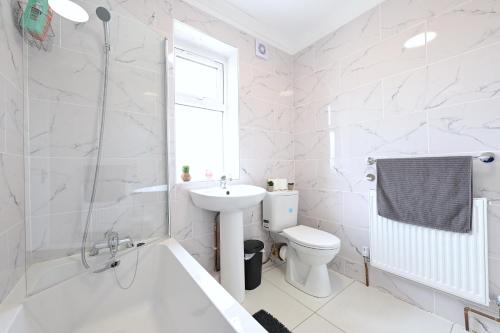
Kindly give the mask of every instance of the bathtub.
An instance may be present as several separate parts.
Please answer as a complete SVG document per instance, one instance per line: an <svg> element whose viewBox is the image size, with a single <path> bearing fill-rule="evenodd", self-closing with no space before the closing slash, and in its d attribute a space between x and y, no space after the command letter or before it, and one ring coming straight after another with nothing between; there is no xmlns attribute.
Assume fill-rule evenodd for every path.
<svg viewBox="0 0 500 333"><path fill-rule="evenodd" d="M239 303L226 292L208 272L204 270L184 248L174 239L168 239L139 248L139 264L135 282L129 290L120 289L117 285L112 270L101 273L84 273L37 294L25 298L17 304L0 306L0 333L83 333L104 332L108 333L205 332L266 332ZM118 271L119 278L126 284L131 278L137 255L131 252L123 256Z"/></svg>

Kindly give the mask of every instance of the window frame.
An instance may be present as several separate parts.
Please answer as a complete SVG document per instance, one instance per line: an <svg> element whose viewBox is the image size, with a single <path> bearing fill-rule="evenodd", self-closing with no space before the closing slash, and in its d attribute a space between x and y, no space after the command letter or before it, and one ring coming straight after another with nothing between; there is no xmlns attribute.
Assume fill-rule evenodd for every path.
<svg viewBox="0 0 500 333"><path fill-rule="evenodd" d="M221 175L226 175L235 179L239 179L239 149L238 98L237 98L239 86L238 69L238 58L237 53L231 55L218 53L190 43L179 43L174 46L174 73L175 71L175 63L178 57L209 66L217 68L221 73L218 77L218 89L222 89L222 101L218 102L189 95L190 94L179 93L174 88L174 107L177 105L184 107L188 107L204 109L208 112L222 112L222 118L222 166ZM198 179L194 177L193 181L212 181L217 180L220 175L218 174L219 170L213 170L215 176L211 179L205 178ZM234 89L229 85L230 80L236 83ZM180 182L180 177L176 177L177 181ZM231 128L234 124L238 128Z"/></svg>
<svg viewBox="0 0 500 333"><path fill-rule="evenodd" d="M214 111L225 112L227 109L227 88L226 90L227 75L226 71L227 65L226 61L209 53L201 52L203 50L197 50L194 52L185 47L179 46L175 46L175 61L178 57L180 58L209 67L214 68L218 71L217 80L217 94L221 94L221 99L220 101L193 95L183 93L175 92L175 104L179 104L185 106L196 107Z"/></svg>

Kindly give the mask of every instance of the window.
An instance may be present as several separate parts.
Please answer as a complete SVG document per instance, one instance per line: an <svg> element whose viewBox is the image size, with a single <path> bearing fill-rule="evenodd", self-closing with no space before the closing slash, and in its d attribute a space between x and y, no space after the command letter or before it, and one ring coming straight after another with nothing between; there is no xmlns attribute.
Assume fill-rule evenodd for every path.
<svg viewBox="0 0 500 333"><path fill-rule="evenodd" d="M239 160L238 152L237 93L238 85L235 65L237 62L232 55L224 52L225 48L217 47L217 43L206 43L199 46L200 36L195 39L199 42L196 46L186 41L186 31L183 30L181 41L176 40L175 55L175 123L176 145L176 166L178 175L177 180L182 181L180 176L183 165L189 165L191 177L194 181L218 179L223 175L234 178L238 178ZM200 35L199 31L194 33Z"/></svg>
<svg viewBox="0 0 500 333"><path fill-rule="evenodd" d="M176 104L188 105L193 107L204 108L211 110L223 112L225 107L224 99L224 64L176 47L176 60L175 64L176 72L175 78L176 100Z"/></svg>

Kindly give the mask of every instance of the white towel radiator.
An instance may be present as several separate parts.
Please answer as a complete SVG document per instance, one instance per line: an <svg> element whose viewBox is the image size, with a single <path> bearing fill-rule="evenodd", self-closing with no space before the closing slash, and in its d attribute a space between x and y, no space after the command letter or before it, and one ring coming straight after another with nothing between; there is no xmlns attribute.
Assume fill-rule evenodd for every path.
<svg viewBox="0 0 500 333"><path fill-rule="evenodd" d="M371 265L380 269L471 301L487 306L489 305L488 260L487 223L487 200L483 198L473 199L472 233L464 234L444 231L398 222L379 216L377 211L376 192L370 191L370 261Z"/></svg>

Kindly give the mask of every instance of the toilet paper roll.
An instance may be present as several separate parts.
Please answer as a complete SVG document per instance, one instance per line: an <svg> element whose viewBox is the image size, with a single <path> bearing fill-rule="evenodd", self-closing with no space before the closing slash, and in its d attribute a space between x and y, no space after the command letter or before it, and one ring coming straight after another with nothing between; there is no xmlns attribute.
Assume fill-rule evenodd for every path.
<svg viewBox="0 0 500 333"><path fill-rule="evenodd" d="M284 244L280 247L279 252L279 256L278 254L279 258L283 261L286 261L287 253L287 246L288 245Z"/></svg>

